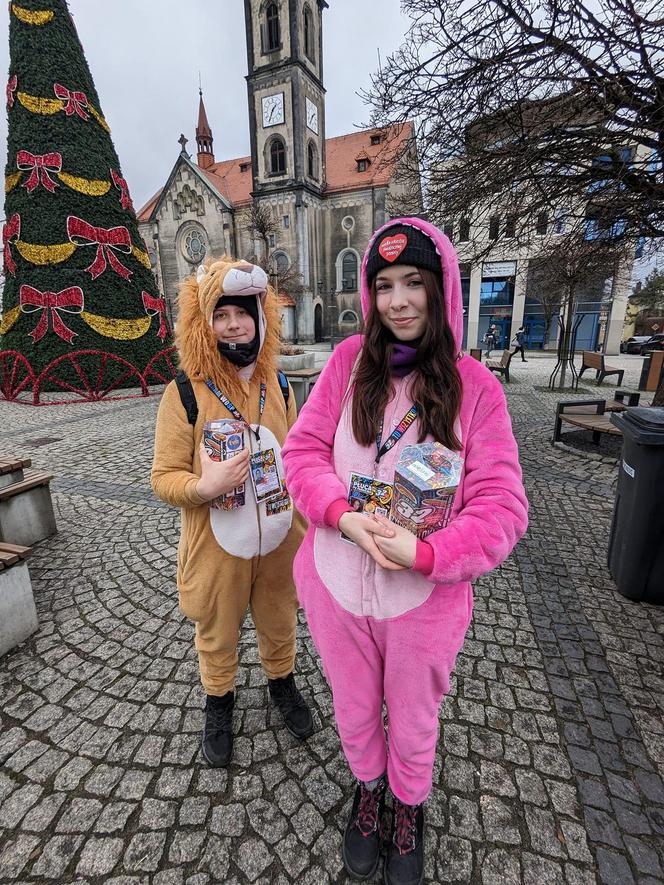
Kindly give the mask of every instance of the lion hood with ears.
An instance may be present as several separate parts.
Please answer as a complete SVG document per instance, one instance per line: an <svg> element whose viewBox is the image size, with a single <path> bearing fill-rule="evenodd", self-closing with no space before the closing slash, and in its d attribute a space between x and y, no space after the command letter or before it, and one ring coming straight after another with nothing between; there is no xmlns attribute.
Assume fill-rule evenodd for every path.
<svg viewBox="0 0 664 885"><path fill-rule="evenodd" d="M218 300L224 295L244 295L248 298L255 298L258 304L260 348L256 362L248 368L248 376L255 374L260 378L265 378L275 370L280 340L280 322L275 291L268 285L266 272L256 265L224 256L207 262L183 282L178 295L178 316L175 333L175 342L178 350L180 366L192 380L212 379L218 388L230 395L239 393L241 379L247 377L246 370L240 370L219 353L212 329L212 316Z"/></svg>

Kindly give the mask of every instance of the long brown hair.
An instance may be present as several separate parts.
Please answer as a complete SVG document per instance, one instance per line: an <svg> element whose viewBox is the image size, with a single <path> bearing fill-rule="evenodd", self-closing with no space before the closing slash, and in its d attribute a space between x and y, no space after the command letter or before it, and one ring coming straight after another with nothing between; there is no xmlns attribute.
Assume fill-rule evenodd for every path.
<svg viewBox="0 0 664 885"><path fill-rule="evenodd" d="M421 267L420 272L427 293L428 323L417 352L418 359L410 391L414 403L417 407L420 431L419 442L423 442L428 433L451 450L461 450L461 444L454 430L454 424L460 410L462 391L461 379L456 365L457 349L452 332L446 321L441 275ZM363 346L357 366L352 394L352 429L357 443L367 446L375 442L385 408L394 389L390 370L393 345L376 309L375 279L371 286L371 307L367 319Z"/></svg>

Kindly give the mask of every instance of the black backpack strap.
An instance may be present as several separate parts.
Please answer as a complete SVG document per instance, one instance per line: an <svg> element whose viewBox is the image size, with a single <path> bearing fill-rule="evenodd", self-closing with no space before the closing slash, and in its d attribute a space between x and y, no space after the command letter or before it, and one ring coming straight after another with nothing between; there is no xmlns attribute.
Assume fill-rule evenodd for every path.
<svg viewBox="0 0 664 885"><path fill-rule="evenodd" d="M278 369L277 374L285 404L287 411L289 402L290 390L287 378L285 374L282 370Z"/></svg>
<svg viewBox="0 0 664 885"><path fill-rule="evenodd" d="M178 389L181 401L186 413L188 421L193 427L195 425L198 415L198 408L196 399L191 382L184 371L180 369L176 374L175 379Z"/></svg>

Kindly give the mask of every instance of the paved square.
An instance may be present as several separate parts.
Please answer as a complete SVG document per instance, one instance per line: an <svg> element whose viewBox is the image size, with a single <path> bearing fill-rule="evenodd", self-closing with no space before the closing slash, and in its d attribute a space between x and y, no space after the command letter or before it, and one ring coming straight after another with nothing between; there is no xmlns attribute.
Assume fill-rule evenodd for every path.
<svg viewBox="0 0 664 885"><path fill-rule="evenodd" d="M179 883L321 883L347 881L340 860L341 829L349 808L352 784L335 731L330 696L303 620L299 629L298 679L314 708L318 731L304 746L293 740L270 705L250 621L241 637L234 764L228 771L206 768L199 754L203 696L198 680L192 627L178 611L174 580L179 514L154 498L148 485L157 402L155 398L34 409L0 402L0 452L24 456L57 474L52 486L59 534L37 547L29 562L40 622L40 631L21 647L0 659L0 882ZM605 563L616 476L615 459L551 446L555 395L539 391L554 363L541 357L516 366L507 392L531 504L529 532L506 564L476 584L475 616L443 711L434 790L427 807L427 882L544 885L549 883L626 885L664 884L664 609L631 603L615 593ZM620 357L627 370L624 387L636 388L641 359ZM615 386L609 380L600 390L610 398Z"/></svg>

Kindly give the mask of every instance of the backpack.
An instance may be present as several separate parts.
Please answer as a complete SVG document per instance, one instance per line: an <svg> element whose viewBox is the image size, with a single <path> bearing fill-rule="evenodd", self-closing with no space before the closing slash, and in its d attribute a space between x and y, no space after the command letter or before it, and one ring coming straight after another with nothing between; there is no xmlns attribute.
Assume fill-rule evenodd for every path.
<svg viewBox="0 0 664 885"><path fill-rule="evenodd" d="M189 424L194 426L198 416L198 407L192 384L190 380L184 371L180 369L176 374L175 379L182 404L185 410ZM277 370L277 375L284 401L286 409L288 409L290 391L287 379L285 373L281 370Z"/></svg>

